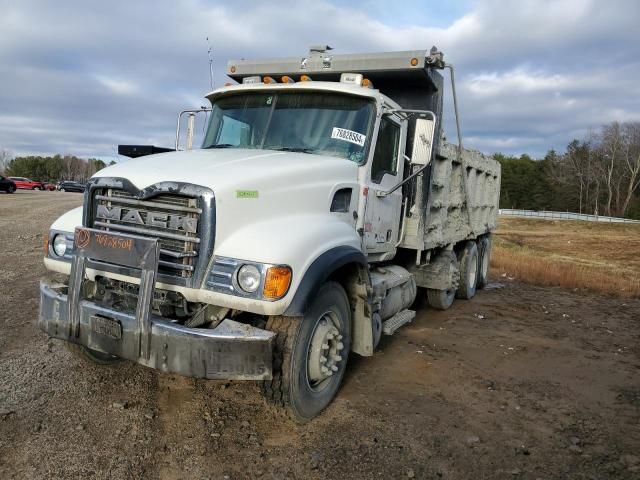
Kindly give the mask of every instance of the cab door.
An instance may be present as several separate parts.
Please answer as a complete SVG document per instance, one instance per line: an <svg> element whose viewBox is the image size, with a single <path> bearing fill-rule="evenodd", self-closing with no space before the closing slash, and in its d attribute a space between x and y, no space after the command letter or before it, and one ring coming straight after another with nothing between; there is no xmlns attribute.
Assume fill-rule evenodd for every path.
<svg viewBox="0 0 640 480"><path fill-rule="evenodd" d="M385 114L381 118L368 177L368 188L366 204L364 228L364 243L365 251L369 254L395 253L399 230L400 213L402 201L402 187L392 193L385 196L380 196L379 192L388 192L402 180L404 162L401 153L401 146L403 139L403 129L399 119Z"/></svg>

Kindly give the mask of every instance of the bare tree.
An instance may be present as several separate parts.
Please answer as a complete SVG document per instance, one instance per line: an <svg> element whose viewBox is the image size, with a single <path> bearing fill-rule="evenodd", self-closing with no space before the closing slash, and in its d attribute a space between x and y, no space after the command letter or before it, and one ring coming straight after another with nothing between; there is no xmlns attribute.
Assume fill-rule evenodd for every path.
<svg viewBox="0 0 640 480"><path fill-rule="evenodd" d="M616 122L603 126L601 133L600 148L601 155L600 162L601 170L603 174L607 197L606 204L606 214L611 217L613 213L612 208L617 182L619 178L620 170L619 166L620 162L620 150L622 138L622 129L620 123Z"/></svg>
<svg viewBox="0 0 640 480"><path fill-rule="evenodd" d="M624 193L624 198L620 207L621 214L625 215L628 209L634 193L640 188L640 122L624 123L623 129L625 144L623 152L624 175L626 186L626 190Z"/></svg>
<svg viewBox="0 0 640 480"><path fill-rule="evenodd" d="M0 149L0 173L4 173L6 170L10 161L14 158L12 152L6 149Z"/></svg>

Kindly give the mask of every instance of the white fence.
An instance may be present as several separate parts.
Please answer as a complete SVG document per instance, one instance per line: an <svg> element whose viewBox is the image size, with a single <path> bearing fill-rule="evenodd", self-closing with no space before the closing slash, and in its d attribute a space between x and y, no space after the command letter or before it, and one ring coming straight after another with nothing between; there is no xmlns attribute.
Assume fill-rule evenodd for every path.
<svg viewBox="0 0 640 480"><path fill-rule="evenodd" d="M564 220L576 220L596 222L615 223L631 223L640 224L640 220L635 220L622 218L594 215L565 212L543 211L522 210L514 209L499 209L499 214L506 216L529 217Z"/></svg>

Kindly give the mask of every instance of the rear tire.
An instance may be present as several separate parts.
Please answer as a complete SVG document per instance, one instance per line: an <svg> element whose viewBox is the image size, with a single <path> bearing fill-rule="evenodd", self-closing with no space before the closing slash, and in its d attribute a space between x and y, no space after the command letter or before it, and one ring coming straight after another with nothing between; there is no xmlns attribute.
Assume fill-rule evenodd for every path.
<svg viewBox="0 0 640 480"><path fill-rule="evenodd" d="M475 295L478 275L478 249L476 243L473 241L468 241L459 255L460 273L460 280L458 288L456 292L456 298L467 299L471 299Z"/></svg>
<svg viewBox="0 0 640 480"><path fill-rule="evenodd" d="M122 359L116 356L97 351L84 346L68 342L65 342L66 348L72 353L84 361L89 361L92 363L104 366L113 365L122 361Z"/></svg>
<svg viewBox="0 0 640 480"><path fill-rule="evenodd" d="M427 301L432 308L439 310L447 310L454 302L457 284L455 280L458 275L458 261L456 255L451 251L443 251L438 256L435 261L442 261L446 260L449 270L449 274L452 283L449 288L442 290L427 288Z"/></svg>
<svg viewBox="0 0 640 480"><path fill-rule="evenodd" d="M489 280L490 260L492 242L490 236L486 236L479 239L478 244L479 266L478 270L477 289L483 289L487 285Z"/></svg>
<svg viewBox="0 0 640 480"><path fill-rule="evenodd" d="M60 188L61 193L62 192L65 192L66 191L65 188Z"/></svg>
<svg viewBox="0 0 640 480"><path fill-rule="evenodd" d="M447 290L443 290L427 289L427 299L430 306L438 310L446 310L453 304L455 297L455 289L451 288Z"/></svg>
<svg viewBox="0 0 640 480"><path fill-rule="evenodd" d="M337 282L327 282L321 287L312 303L303 317L269 317L266 328L277 333L276 342L274 348L273 379L262 383L262 392L268 402L286 410L290 417L300 423L305 423L317 416L330 404L340 387L346 366L351 344L351 316L348 298L343 288Z"/></svg>

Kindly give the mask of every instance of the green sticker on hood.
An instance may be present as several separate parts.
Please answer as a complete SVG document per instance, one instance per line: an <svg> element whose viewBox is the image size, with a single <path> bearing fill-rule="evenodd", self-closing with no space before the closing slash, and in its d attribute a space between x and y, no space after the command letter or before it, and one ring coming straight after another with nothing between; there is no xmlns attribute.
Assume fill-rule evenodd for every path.
<svg viewBox="0 0 640 480"><path fill-rule="evenodd" d="M256 190L237 190L236 193L237 198L258 198L258 191Z"/></svg>

